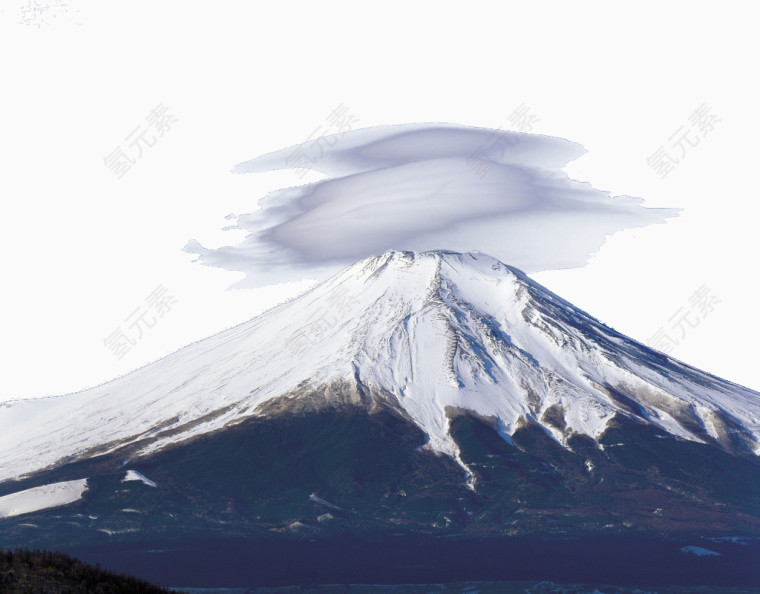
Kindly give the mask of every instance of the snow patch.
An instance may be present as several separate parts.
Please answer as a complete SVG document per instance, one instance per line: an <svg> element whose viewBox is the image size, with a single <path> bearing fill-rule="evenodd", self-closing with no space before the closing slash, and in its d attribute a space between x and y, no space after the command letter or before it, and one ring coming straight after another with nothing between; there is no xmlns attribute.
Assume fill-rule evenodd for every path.
<svg viewBox="0 0 760 594"><path fill-rule="evenodd" d="M0 518L11 517L66 505L79 500L87 488L87 478L83 479L61 482L44 485L13 493L0 497Z"/></svg>
<svg viewBox="0 0 760 594"><path fill-rule="evenodd" d="M132 470L128 470L125 476L121 482L136 481L140 481L149 486L154 488L157 487L156 483L148 479L144 475L137 471Z"/></svg>
<svg viewBox="0 0 760 594"><path fill-rule="evenodd" d="M314 493L311 493L309 497L310 501L317 503L335 511L342 511L342 508L323 499L319 497Z"/></svg>
<svg viewBox="0 0 760 594"><path fill-rule="evenodd" d="M720 556L720 553L709 550L701 547L691 545L680 548L681 552L698 556Z"/></svg>

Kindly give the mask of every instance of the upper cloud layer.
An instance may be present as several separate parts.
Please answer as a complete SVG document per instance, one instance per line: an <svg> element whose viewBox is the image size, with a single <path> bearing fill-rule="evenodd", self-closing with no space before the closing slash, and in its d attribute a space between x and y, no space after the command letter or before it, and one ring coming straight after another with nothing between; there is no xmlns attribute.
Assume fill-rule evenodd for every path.
<svg viewBox="0 0 760 594"><path fill-rule="evenodd" d="M581 266L601 247L607 235L625 229L659 223L677 214L677 209L652 209L641 206L642 200L626 196L614 196L568 177L560 169L586 151L580 145L558 138L445 124L418 124L369 128L324 137L255 158L233 168L238 174L308 166L329 176L326 180L271 192L260 201L260 211L238 216L234 227L250 232L239 245L208 250L192 239L185 248L205 264L245 272L247 276L237 286L256 287L279 282L324 277L357 260L389 249L408 250L448 249L462 252L480 250L527 272Z"/></svg>

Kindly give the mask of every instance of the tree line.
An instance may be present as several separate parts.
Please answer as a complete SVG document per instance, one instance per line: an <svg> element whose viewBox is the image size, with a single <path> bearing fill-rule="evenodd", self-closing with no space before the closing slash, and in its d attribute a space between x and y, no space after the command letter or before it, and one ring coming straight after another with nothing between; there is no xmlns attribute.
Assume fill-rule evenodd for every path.
<svg viewBox="0 0 760 594"><path fill-rule="evenodd" d="M0 551L0 592L7 594L27 593L42 594L78 594L82 593L109 594L164 594L172 591L151 584L143 579L102 569L99 565L93 566L59 552L20 549L12 551Z"/></svg>

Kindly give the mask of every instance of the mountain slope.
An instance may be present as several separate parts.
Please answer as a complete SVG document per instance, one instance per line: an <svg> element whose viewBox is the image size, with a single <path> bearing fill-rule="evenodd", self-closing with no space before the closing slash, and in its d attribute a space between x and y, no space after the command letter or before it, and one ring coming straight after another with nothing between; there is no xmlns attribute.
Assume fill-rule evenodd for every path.
<svg viewBox="0 0 760 594"><path fill-rule="evenodd" d="M241 587L314 583L397 583L495 579L555 579L638 584L714 584L731 587L758 583L760 543L760 465L755 458L734 457L715 446L661 435L655 427L631 419L615 418L596 444L589 437L574 435L563 448L535 423L516 429L510 444L496 432L494 421L462 410L451 413L450 433L463 461L473 474L475 489L468 489L458 462L424 447L426 435L387 399L338 403L331 399L307 410L300 401L279 399L277 414L259 416L131 460L128 446L106 455L67 463L24 480L0 485L0 493L88 477L83 498L68 505L0 520L0 547L42 547L65 551L93 563L160 582L195 587ZM719 553L706 560L681 551L691 546ZM326 397L318 391L300 396L309 401Z"/></svg>
<svg viewBox="0 0 760 594"><path fill-rule="evenodd" d="M616 416L635 419L682 439L715 445L738 455L760 454L760 397L757 393L693 369L616 333L510 267L482 254L390 252L359 262L309 292L235 328L189 346L157 362L97 388L61 397L0 404L0 481L26 475L55 465L139 443L138 456L259 415L275 414L280 398L304 400L300 395L319 391L324 402L386 399L426 433L430 449L459 459L459 451L450 433L450 410L463 409L491 419L507 442L518 428L533 422L564 448L574 434L597 440Z"/></svg>
<svg viewBox="0 0 760 594"><path fill-rule="evenodd" d="M111 383L73 395L0 405L0 547L49 547L164 583L213 587L310 583L522 579L622 580L660 584L709 583L734 587L758 583L760 540L759 394L676 362L610 329L511 268L481 254L391 252L359 262L309 292L246 323L188 347ZM688 552L696 549L718 553L705 559ZM551 563L540 557L551 550Z"/></svg>

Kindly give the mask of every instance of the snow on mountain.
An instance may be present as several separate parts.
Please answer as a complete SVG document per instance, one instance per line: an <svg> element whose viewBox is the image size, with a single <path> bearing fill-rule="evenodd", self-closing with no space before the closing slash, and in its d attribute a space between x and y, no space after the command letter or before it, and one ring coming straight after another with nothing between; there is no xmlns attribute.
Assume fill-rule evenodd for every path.
<svg viewBox="0 0 760 594"><path fill-rule="evenodd" d="M149 479L139 472L134 470L128 470L125 476L122 480L122 482L139 481L148 486L155 488L157 487L157 484L153 481Z"/></svg>
<svg viewBox="0 0 760 594"><path fill-rule="evenodd" d="M721 554L714 551L693 545L689 545L681 548L681 552L691 554L698 556L718 556Z"/></svg>
<svg viewBox="0 0 760 594"><path fill-rule="evenodd" d="M74 480L49 484L28 489L0 497L0 518L10 517L69 504L79 500L87 488L87 479Z"/></svg>
<svg viewBox="0 0 760 594"><path fill-rule="evenodd" d="M358 262L305 294L243 324L182 349L154 363L104 385L72 395L0 404L0 480L19 477L67 460L109 451L142 439L140 455L259 414L276 414L262 405L280 397L303 399L319 391L328 399L363 393L392 402L429 435L428 448L458 458L457 446L448 431L451 410L466 409L492 419L506 440L522 423L535 422L562 445L573 432L598 438L614 415L632 416L686 440L718 443L726 449L760 453L760 395L669 358L610 329L510 267L482 253L390 252Z"/></svg>

